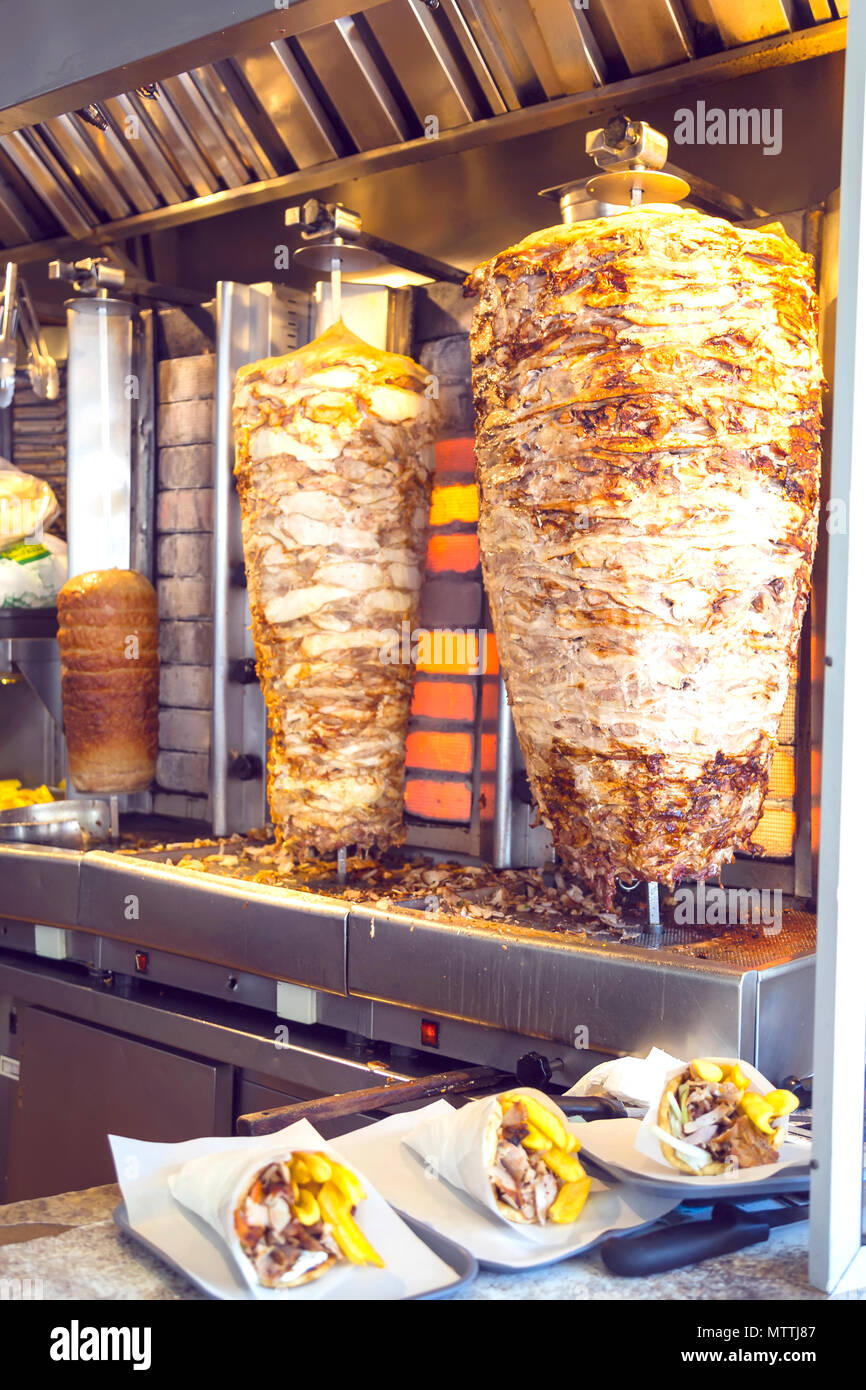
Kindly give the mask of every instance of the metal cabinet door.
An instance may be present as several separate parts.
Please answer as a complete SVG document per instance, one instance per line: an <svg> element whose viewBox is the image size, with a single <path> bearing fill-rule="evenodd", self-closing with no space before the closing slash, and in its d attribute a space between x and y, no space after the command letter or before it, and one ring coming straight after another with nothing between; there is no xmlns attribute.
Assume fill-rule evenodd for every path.
<svg viewBox="0 0 866 1390"><path fill-rule="evenodd" d="M5 1200L9 1202L105 1184L116 1180L106 1135L113 1133L154 1141L172 1142L210 1134L231 1134L232 1067L155 1046L35 1007L21 1006L18 1012L20 1073L17 1103L13 1108Z"/></svg>

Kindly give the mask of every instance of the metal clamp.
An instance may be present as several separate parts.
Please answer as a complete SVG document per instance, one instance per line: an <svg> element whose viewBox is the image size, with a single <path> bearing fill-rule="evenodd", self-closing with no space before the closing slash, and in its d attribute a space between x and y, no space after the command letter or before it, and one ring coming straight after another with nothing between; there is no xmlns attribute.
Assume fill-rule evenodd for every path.
<svg viewBox="0 0 866 1390"><path fill-rule="evenodd" d="M668 139L644 121L634 121L622 114L609 119L604 127L588 132L586 138L586 152L604 172L589 180L585 188L590 197L609 204L638 206L642 201L669 203L681 201L690 191L689 184L678 176L663 172L668 153Z"/></svg>
<svg viewBox="0 0 866 1390"><path fill-rule="evenodd" d="M0 314L0 408L9 407L14 395L17 354L17 336L19 329L27 350L27 372L34 393L42 399L55 400L59 393L59 375L56 361L47 350L40 325L26 285L15 263L9 262L6 267L5 283Z"/></svg>

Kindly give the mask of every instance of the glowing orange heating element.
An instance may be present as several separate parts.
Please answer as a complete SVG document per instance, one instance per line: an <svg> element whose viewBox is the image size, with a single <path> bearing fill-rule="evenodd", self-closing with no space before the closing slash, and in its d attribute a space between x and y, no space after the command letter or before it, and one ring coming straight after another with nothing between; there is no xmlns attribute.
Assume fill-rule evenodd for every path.
<svg viewBox="0 0 866 1390"><path fill-rule="evenodd" d="M405 805L408 812L423 819L436 820L469 821L471 814L471 785L467 782L412 779L406 783Z"/></svg>
<svg viewBox="0 0 866 1390"><path fill-rule="evenodd" d="M471 684L446 681L437 682L427 681L420 681L415 685L411 714L415 716L434 718L440 720L455 720L469 722L474 718L475 701L473 688Z"/></svg>
<svg viewBox="0 0 866 1390"><path fill-rule="evenodd" d="M448 472L474 474L476 465L474 446L474 441L471 437L440 441L435 446L435 469L437 473Z"/></svg>
<svg viewBox="0 0 866 1390"><path fill-rule="evenodd" d="M472 767L472 736L468 733L436 731L414 731L407 736L406 761L407 767L428 769L435 771L447 771L470 772Z"/></svg>
<svg viewBox="0 0 866 1390"><path fill-rule="evenodd" d="M437 629L423 635L418 643L417 670L424 673L436 673L450 675L479 675L479 640L476 631ZM489 633L482 641L483 650L481 654L485 673L494 674L498 671L498 652L493 634Z"/></svg>
<svg viewBox="0 0 866 1390"><path fill-rule="evenodd" d="M477 523L479 512L478 492L475 484L455 484L455 485L434 487L431 501L430 522L431 526L441 526L454 522Z"/></svg>
<svg viewBox="0 0 866 1390"><path fill-rule="evenodd" d="M431 536L428 544L427 567L429 571L436 573L447 572L467 573L475 570L480 565L480 555L478 538L475 534L458 533L454 534Z"/></svg>

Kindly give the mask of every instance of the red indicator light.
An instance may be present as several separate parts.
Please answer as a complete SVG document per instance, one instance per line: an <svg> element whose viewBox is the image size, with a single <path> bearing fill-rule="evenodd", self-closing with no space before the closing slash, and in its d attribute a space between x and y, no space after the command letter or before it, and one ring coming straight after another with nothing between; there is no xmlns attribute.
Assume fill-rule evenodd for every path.
<svg viewBox="0 0 866 1390"><path fill-rule="evenodd" d="M136 952L134 956L135 962L136 973L146 973L148 966L148 955L143 952Z"/></svg>
<svg viewBox="0 0 866 1390"><path fill-rule="evenodd" d="M422 1044L429 1047L439 1048L439 1026L438 1022L422 1019L420 1027Z"/></svg>

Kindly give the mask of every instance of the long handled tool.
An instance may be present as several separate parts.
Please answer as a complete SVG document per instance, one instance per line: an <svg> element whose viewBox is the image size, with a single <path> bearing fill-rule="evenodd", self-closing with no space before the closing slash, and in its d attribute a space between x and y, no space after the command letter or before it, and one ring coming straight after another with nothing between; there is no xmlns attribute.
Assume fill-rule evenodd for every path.
<svg viewBox="0 0 866 1390"><path fill-rule="evenodd" d="M809 1220L808 1201L792 1195L784 1200L790 1204L774 1211L749 1211L729 1202L716 1203L708 1220L688 1221L659 1228L637 1236L608 1239L601 1247L601 1256L608 1269L617 1274L632 1277L661 1273L739 1250L767 1240L772 1229Z"/></svg>

